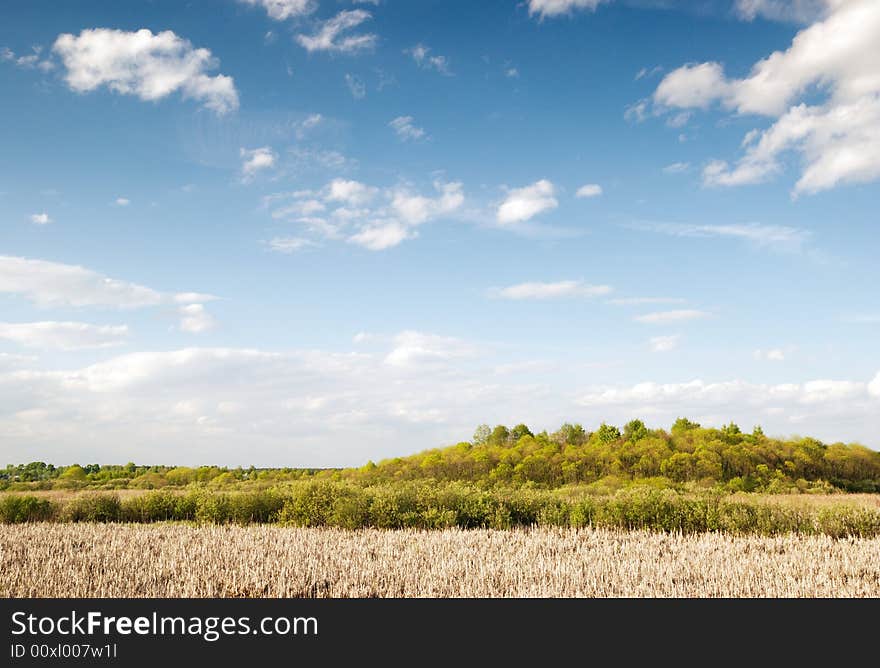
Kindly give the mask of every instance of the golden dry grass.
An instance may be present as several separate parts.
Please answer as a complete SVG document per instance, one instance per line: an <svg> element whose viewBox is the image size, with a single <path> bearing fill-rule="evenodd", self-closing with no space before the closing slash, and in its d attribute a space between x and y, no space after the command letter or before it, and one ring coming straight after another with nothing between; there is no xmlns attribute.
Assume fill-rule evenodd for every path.
<svg viewBox="0 0 880 668"><path fill-rule="evenodd" d="M589 529L399 531L176 525L29 524L0 526L0 596L9 597L670 597L880 597L880 539L833 539L825 536L737 537L715 534L686 535Z"/></svg>

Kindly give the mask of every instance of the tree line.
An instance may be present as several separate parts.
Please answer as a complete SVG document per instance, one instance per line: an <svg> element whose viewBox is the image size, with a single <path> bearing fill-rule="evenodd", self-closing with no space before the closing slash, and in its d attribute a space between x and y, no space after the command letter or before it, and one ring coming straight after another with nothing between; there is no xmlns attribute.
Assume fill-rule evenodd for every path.
<svg viewBox="0 0 880 668"><path fill-rule="evenodd" d="M668 429L649 429L640 419L632 420L621 428L604 423L593 431L568 422L555 431L534 433L524 423L512 427L479 425L472 439L452 446L366 464L360 468L338 469L185 467L121 465L87 465L55 466L41 462L9 466L0 472L0 489L18 490L64 488L122 489L126 488L159 489L167 487L266 488L277 484L313 478L342 480L367 486L408 480L467 481L486 487L533 487L552 489L568 486L592 486L597 491L618 489L637 482L649 482L655 487L691 485L720 488L726 491L765 492L824 491L880 492L880 453L859 444L825 443L811 437L771 438L758 427L746 434L734 422L719 428L707 428L681 417Z"/></svg>

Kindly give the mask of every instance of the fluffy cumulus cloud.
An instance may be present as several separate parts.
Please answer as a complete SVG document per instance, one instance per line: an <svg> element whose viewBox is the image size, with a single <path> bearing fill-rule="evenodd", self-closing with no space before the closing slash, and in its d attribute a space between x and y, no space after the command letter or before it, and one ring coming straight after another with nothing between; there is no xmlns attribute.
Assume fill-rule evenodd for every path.
<svg viewBox="0 0 880 668"><path fill-rule="evenodd" d="M358 9L342 11L334 17L321 23L316 33L312 35L300 34L296 35L296 41L309 52L325 51L333 53L352 54L372 49L375 45L378 39L377 35L370 33L351 34L351 31L372 18L371 12Z"/></svg>
<svg viewBox="0 0 880 668"><path fill-rule="evenodd" d="M0 256L0 293L22 296L42 308L59 307L72 307L76 308L99 307L122 309L134 309L166 305L185 306L217 299L212 295L190 292L164 293L145 286L109 277L98 272L80 266L35 259L11 256Z"/></svg>
<svg viewBox="0 0 880 668"><path fill-rule="evenodd" d="M401 116L393 119L388 125L393 129L397 136L402 141L413 141L425 138L426 134L424 129L415 125L413 116Z"/></svg>
<svg viewBox="0 0 880 668"><path fill-rule="evenodd" d="M32 224L39 225L46 225L53 222L50 216L45 212L38 213L30 215L30 220Z"/></svg>
<svg viewBox="0 0 880 668"><path fill-rule="evenodd" d="M465 203L462 183L434 181L434 194L428 195L415 192L408 186L379 188L354 180L335 178L318 191L306 190L275 194L264 199L264 204L272 209L271 214L274 218L298 223L309 236L299 238L314 243L314 239L342 240L376 251L388 249L418 235L418 226L454 214Z"/></svg>
<svg viewBox="0 0 880 668"><path fill-rule="evenodd" d="M41 321L21 323L0 322L0 339L10 341L28 348L74 350L115 346L123 343L129 332L128 327L124 325L112 326L102 326L78 322Z"/></svg>
<svg viewBox="0 0 880 668"><path fill-rule="evenodd" d="M241 177L242 181L247 182L252 181L258 172L271 168L277 163L277 154L269 147L260 147L255 149L250 150L243 148L240 149L240 155L242 160L241 173Z"/></svg>
<svg viewBox="0 0 880 668"><path fill-rule="evenodd" d="M880 175L880 71L875 64L880 61L880 4L873 0L826 0L824 16L798 33L787 50L777 51L754 64L745 78L729 78L720 63L712 62L685 65L667 75L654 92L654 102L660 108L708 108L717 104L741 114L763 115L774 120L768 128L751 130L743 140L744 155L733 164L715 159L704 168L703 179L707 186L734 186L763 182L784 170L783 156L793 151L801 156L803 164L793 195L816 193L842 184L875 181ZM746 15L765 14L782 2L739 3ZM820 100L814 103L818 89Z"/></svg>
<svg viewBox="0 0 880 668"><path fill-rule="evenodd" d="M509 190L506 197L498 207L496 214L496 221L502 225L508 225L525 222L545 211L555 209L558 205L558 201L555 197L555 186L544 178L530 185Z"/></svg>
<svg viewBox="0 0 880 668"><path fill-rule="evenodd" d="M280 21L305 16L315 11L317 4L315 0L239 0L247 5L262 7L273 20Z"/></svg>
<svg viewBox="0 0 880 668"><path fill-rule="evenodd" d="M587 284L580 280L566 280L555 282L529 282L517 284L498 289L491 290L490 294L504 299L517 300L541 300L579 297L593 297L606 295L612 292L612 287L605 285L595 285Z"/></svg>
<svg viewBox="0 0 880 668"><path fill-rule="evenodd" d="M556 17L570 14L577 10L583 10L594 11L601 4L611 0L528 0L528 10L530 15L537 15L540 19Z"/></svg>
<svg viewBox="0 0 880 668"><path fill-rule="evenodd" d="M155 34L146 29L130 32L112 29L97 28L83 30L79 35L61 34L54 43L53 50L60 58L65 69L64 80L72 90L82 93L89 92L105 86L117 93L136 96L143 100L156 101L178 92L221 115L239 108L238 94L232 78L223 74L210 75L206 72L217 67L217 61L207 48L194 48L189 41L178 36L173 31L165 31Z"/></svg>

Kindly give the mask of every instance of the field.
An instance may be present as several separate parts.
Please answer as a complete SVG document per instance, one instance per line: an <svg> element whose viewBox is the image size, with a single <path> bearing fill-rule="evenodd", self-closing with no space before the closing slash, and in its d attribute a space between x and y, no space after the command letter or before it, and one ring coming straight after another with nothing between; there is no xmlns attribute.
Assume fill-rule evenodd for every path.
<svg viewBox="0 0 880 668"><path fill-rule="evenodd" d="M824 535L763 537L706 533L690 535L607 529L440 530L436 531L275 527L166 524L59 524L0 525L0 596L11 597L880 597L880 538L834 539Z"/></svg>

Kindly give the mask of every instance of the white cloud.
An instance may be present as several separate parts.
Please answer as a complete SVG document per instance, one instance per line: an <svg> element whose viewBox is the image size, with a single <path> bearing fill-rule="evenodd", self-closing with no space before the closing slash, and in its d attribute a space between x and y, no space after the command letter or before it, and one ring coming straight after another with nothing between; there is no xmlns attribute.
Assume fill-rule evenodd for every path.
<svg viewBox="0 0 880 668"><path fill-rule="evenodd" d="M360 206L365 204L374 198L378 191L377 188L369 186L357 181L338 178L331 181L325 189L325 199L329 201L341 202L353 206Z"/></svg>
<svg viewBox="0 0 880 668"><path fill-rule="evenodd" d="M164 305L186 305L217 299L211 295L190 292L174 293L163 293L147 287L111 278L83 267L20 257L0 256L0 293L19 294L41 307L108 307L122 309L132 309Z"/></svg>
<svg viewBox="0 0 880 668"><path fill-rule="evenodd" d="M570 14L576 10L583 10L594 11L602 3L611 0L529 0L528 5L529 15L538 15L541 19L549 17L557 17L563 15Z"/></svg>
<svg viewBox="0 0 880 668"><path fill-rule="evenodd" d="M374 251L384 250L398 245L405 240L413 238L415 232L399 221L388 221L366 224L359 232L348 237L348 241Z"/></svg>
<svg viewBox="0 0 880 668"><path fill-rule="evenodd" d="M273 251L286 254L290 254L295 252L316 245L311 240L299 237L275 237L268 242L269 247Z"/></svg>
<svg viewBox="0 0 880 668"><path fill-rule="evenodd" d="M110 347L121 344L128 335L129 331L127 326L101 326L78 322L43 321L39 322L16 323L0 322L0 339L8 340L29 348L73 350Z"/></svg>
<svg viewBox="0 0 880 668"><path fill-rule="evenodd" d="M310 35L300 34L296 36L297 42L309 52L324 51L339 53L351 54L370 49L374 47L378 39L377 35L368 33L342 36L373 17L370 12L358 9L342 11L334 17L322 23L317 33Z"/></svg>
<svg viewBox="0 0 880 668"><path fill-rule="evenodd" d="M26 69L32 69L36 68L46 72L54 69L54 63L48 59L41 60L40 57L43 50L41 46L33 46L31 54L19 56L7 47L0 48L0 61L10 62L19 67Z"/></svg>
<svg viewBox="0 0 880 668"><path fill-rule="evenodd" d="M396 367L409 367L444 360L472 356L475 352L473 347L456 338L439 336L410 330L402 332L394 337L394 347L385 358L385 363Z"/></svg>
<svg viewBox="0 0 880 668"><path fill-rule="evenodd" d="M540 300L549 299L579 297L591 297L607 295L612 291L612 287L605 285L591 285L579 280L567 280L556 282L529 282L518 284L495 290L489 292L501 298L515 300L536 299Z"/></svg>
<svg viewBox="0 0 880 668"><path fill-rule="evenodd" d="M434 70L446 76L453 75L449 68L449 61L447 57L440 55L430 55L430 48L422 44L418 44L410 49L404 50L404 53L410 55L418 66L423 69L430 70Z"/></svg>
<svg viewBox="0 0 880 668"><path fill-rule="evenodd" d="M351 94L354 99L363 99L366 95L366 86L362 80L354 74L346 73L344 77L345 82Z"/></svg>
<svg viewBox="0 0 880 668"><path fill-rule="evenodd" d="M54 43L53 51L59 55L66 70L64 78L70 88L78 93L91 92L103 85L120 94L134 95L143 100L157 101L179 90L184 97L194 99L221 115L239 108L238 94L232 78L221 74L210 76L205 72L216 67L218 62L207 48L194 48L190 42L169 31L153 34L148 28L134 32L97 28L83 30L79 35L61 34Z"/></svg>
<svg viewBox="0 0 880 668"><path fill-rule="evenodd" d="M558 203L554 196L555 190L554 185L546 179L542 179L528 186L509 190L506 198L498 207L496 215L498 223L505 225L527 221L544 211L556 208Z"/></svg>
<svg viewBox="0 0 880 668"><path fill-rule="evenodd" d="M122 197L118 197L115 201L115 205L122 207L128 206L130 204L130 200L127 198Z"/></svg>
<svg viewBox="0 0 880 668"><path fill-rule="evenodd" d="M42 212L44 213L33 214L30 216L30 220L33 224L40 225L44 225L54 222L46 212Z"/></svg>
<svg viewBox="0 0 880 668"><path fill-rule="evenodd" d="M624 119L629 122L640 123L644 121L649 116L648 107L648 100L639 100L639 101L628 106L624 112Z"/></svg>
<svg viewBox="0 0 880 668"><path fill-rule="evenodd" d="M240 155L242 159L241 176L243 182L248 182L252 180L259 171L271 168L276 164L277 159L277 155L269 146L248 150L242 147L240 150Z"/></svg>
<svg viewBox="0 0 880 668"><path fill-rule="evenodd" d="M576 190L576 198L590 198L598 196L603 193L602 187L597 184L585 184Z"/></svg>
<svg viewBox="0 0 880 668"><path fill-rule="evenodd" d="M880 372L874 377L874 379L868 384L868 390L869 394L876 398L880 398Z"/></svg>
<svg viewBox="0 0 880 668"><path fill-rule="evenodd" d="M666 166L661 169L664 174L678 174L687 172L690 168L690 163L686 162L676 162Z"/></svg>
<svg viewBox="0 0 880 668"><path fill-rule="evenodd" d="M763 350L759 349L753 352L754 359L766 361L777 362L785 361L786 357L786 353L784 349L776 348L774 349Z"/></svg>
<svg viewBox="0 0 880 668"><path fill-rule="evenodd" d="M760 246L771 247L784 250L798 250L809 241L811 235L809 231L787 226L769 225L764 225L756 223L744 224L710 225L678 224L672 223L631 224L632 229L655 232L673 236L699 238L728 238L745 240Z"/></svg>
<svg viewBox="0 0 880 668"><path fill-rule="evenodd" d="M313 113L308 116L301 122L297 125L296 132L297 138L301 140L308 135L310 131L320 126L324 121L323 115L319 113Z"/></svg>
<svg viewBox="0 0 880 668"><path fill-rule="evenodd" d="M418 225L455 213L465 201L462 183L435 181L433 185L436 195L432 197L415 192L405 185L381 189L358 181L336 178L318 191L299 191L291 193L282 193L264 198L264 205L275 207L271 214L275 218L281 218L302 224L308 231L325 239L343 239L371 250L384 250L416 237Z"/></svg>
<svg viewBox="0 0 880 668"><path fill-rule="evenodd" d="M649 342L652 352L668 352L677 348L681 338L681 335L672 335L668 336L659 336L650 338Z"/></svg>
<svg viewBox="0 0 880 668"><path fill-rule="evenodd" d="M265 9L270 18L278 21L305 16L312 13L317 7L315 0L239 0L242 2L254 6L259 6Z"/></svg>
<svg viewBox="0 0 880 668"><path fill-rule="evenodd" d="M742 412L742 406L749 407L751 415L755 416L755 409L776 404L787 404L790 411L807 406L812 406L819 410L842 407L833 405L867 398L870 392L868 384L863 382L828 380L818 380L801 383L788 383L772 385L757 384L739 380L713 383L707 383L699 379L683 383L666 383L644 382L628 387L597 388L580 398L579 403L584 406L596 406L631 405L643 408L652 407L661 409L673 406L684 414L696 415L710 407ZM728 413L727 419L734 417Z"/></svg>
<svg viewBox="0 0 880 668"><path fill-rule="evenodd" d="M391 208L399 219L412 226L420 225L432 219L451 213L460 207L464 203L463 185L458 182L447 183L437 182L433 185L440 195L434 198L413 194L406 189L398 189L394 191L391 204Z"/></svg>
<svg viewBox="0 0 880 668"><path fill-rule="evenodd" d="M515 67L506 67L504 70L505 77L510 78L519 78L520 74L518 69Z"/></svg>
<svg viewBox="0 0 880 668"><path fill-rule="evenodd" d="M655 312L634 317L635 322L651 324L663 324L701 319L708 317L711 314L705 311L691 309L682 309L678 310L674 310Z"/></svg>
<svg viewBox="0 0 880 668"><path fill-rule="evenodd" d="M24 451L30 459L67 463L77 460L156 462L185 465L209 462L233 466L351 466L468 439L476 424L529 424L535 431L577 419L592 429L603 421L621 425L636 415L666 429L680 415L717 427L733 419L746 429L759 422L767 433L806 433L828 441L866 439L874 447L880 426L880 381L826 380L765 385L741 380L603 385L570 390L567 384L584 382L582 371L572 364L555 366L552 384L534 384L532 369L501 380L491 371L500 367L488 351L456 338L414 331L399 333L388 346L380 337L370 353L293 350L282 353L256 349L200 348L124 354L82 368L38 369L32 360L14 359L0 371L0 458L17 462ZM40 420L27 419L40 410Z"/></svg>
<svg viewBox="0 0 880 668"><path fill-rule="evenodd" d="M412 116L401 116L394 119L388 124L395 132L400 140L404 141L417 140L423 139L426 135L425 130L414 125L414 120Z"/></svg>
<svg viewBox="0 0 880 668"><path fill-rule="evenodd" d="M712 186L732 186L764 182L783 170L782 156L792 150L803 157L803 168L793 191L794 196L828 190L840 184L869 182L880 178L880 72L875 65L880 59L880 5L874 0L836 0L828 4L828 16L797 33L787 51L777 51L754 64L747 78L728 79L721 64L714 62L686 65L668 74L654 92L654 102L661 107L706 109L717 103L740 114L757 114L776 119L766 130L753 130L745 136L743 157L733 166L716 159L704 171L704 184ZM769 12L774 7L793 7L773 2L740 3L741 7L756 14ZM825 100L814 105L797 99L814 95L816 89Z"/></svg>
<svg viewBox="0 0 880 668"><path fill-rule="evenodd" d="M637 81L642 79L651 77L663 71L664 67L659 65L651 68L644 67L639 70L636 74L634 78Z"/></svg>
<svg viewBox="0 0 880 668"><path fill-rule="evenodd" d="M776 21L807 23L818 19L825 15L831 2L827 0L736 0L735 10L739 17L750 22L758 17Z"/></svg>
<svg viewBox="0 0 880 668"><path fill-rule="evenodd" d="M216 323L214 319L206 310L203 304L197 303L193 303L179 307L178 312L180 315L180 329L185 332L197 334L205 332L213 329Z"/></svg>
<svg viewBox="0 0 880 668"><path fill-rule="evenodd" d="M618 298L606 300L608 304L624 306L637 305L662 304L678 304L687 302L682 298L656 297L630 297L626 298Z"/></svg>

